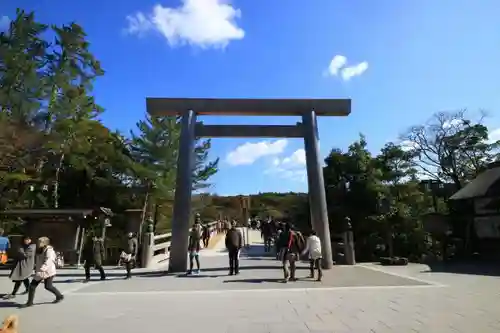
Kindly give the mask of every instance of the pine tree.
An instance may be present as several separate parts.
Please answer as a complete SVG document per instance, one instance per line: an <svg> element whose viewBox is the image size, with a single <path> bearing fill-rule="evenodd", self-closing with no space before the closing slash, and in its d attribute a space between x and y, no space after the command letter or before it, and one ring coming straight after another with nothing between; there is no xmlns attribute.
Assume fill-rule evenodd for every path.
<svg viewBox="0 0 500 333"><path fill-rule="evenodd" d="M131 133L131 149L133 158L136 163L135 170L139 183L148 188L148 194L144 204L144 210L152 211L157 210L159 205L169 206L167 210L171 208L167 203L172 202L175 190L177 162L179 152L180 126L179 119L175 117L153 117L148 115L145 121L137 122L138 134ZM208 162L208 155L211 144L210 140L204 140L198 139L195 146L195 164L193 170L193 191L209 187L208 179L218 171L218 159ZM153 210L152 206L158 206Z"/></svg>
<svg viewBox="0 0 500 333"><path fill-rule="evenodd" d="M45 62L44 58L49 45L41 35L47 31L48 26L35 21L34 14L18 10L16 18L11 22L8 31L0 33L0 110L3 115L8 115L11 120L21 124L28 125L34 120L40 108L44 96L43 79Z"/></svg>

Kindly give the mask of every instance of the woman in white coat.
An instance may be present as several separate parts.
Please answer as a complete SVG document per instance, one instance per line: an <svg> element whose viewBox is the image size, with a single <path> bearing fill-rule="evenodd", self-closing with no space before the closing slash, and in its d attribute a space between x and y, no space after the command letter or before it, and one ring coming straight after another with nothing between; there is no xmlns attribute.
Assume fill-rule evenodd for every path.
<svg viewBox="0 0 500 333"><path fill-rule="evenodd" d="M321 241L314 231L312 231L306 242L306 247L302 253L302 256L308 253L310 262L310 278L314 278L315 267L318 273L317 281L321 281L322 277L321 258L322 260Z"/></svg>
<svg viewBox="0 0 500 333"><path fill-rule="evenodd" d="M58 303L63 300L63 296L57 288L53 286L53 280L56 274L56 254L53 248L50 244L50 241L48 237L39 237L37 244L37 254L35 260L35 275L30 284L27 303L22 307L29 307L35 305L33 304L36 289L41 282L43 281L46 290L54 294L56 298L54 303Z"/></svg>

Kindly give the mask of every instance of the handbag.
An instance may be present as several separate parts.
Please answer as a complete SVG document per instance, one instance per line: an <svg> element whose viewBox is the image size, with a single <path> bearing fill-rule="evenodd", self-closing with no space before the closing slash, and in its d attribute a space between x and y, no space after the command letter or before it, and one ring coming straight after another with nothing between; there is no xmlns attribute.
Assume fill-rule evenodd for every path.
<svg viewBox="0 0 500 333"><path fill-rule="evenodd" d="M129 262L131 260L132 256L131 254L127 254L126 252L122 251L120 255L120 259L125 262Z"/></svg>
<svg viewBox="0 0 500 333"><path fill-rule="evenodd" d="M2 252L0 255L0 263L2 264L6 264L8 260L8 257L6 252Z"/></svg>

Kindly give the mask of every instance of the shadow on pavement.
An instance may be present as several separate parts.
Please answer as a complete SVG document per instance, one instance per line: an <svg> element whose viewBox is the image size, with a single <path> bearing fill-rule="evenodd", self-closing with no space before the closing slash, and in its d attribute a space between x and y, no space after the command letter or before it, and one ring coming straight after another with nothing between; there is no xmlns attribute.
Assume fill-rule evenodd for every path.
<svg viewBox="0 0 500 333"><path fill-rule="evenodd" d="M225 283L240 283L238 282L245 283L251 283L255 284L262 283L283 283L283 278L251 278L253 279L248 279L230 280L226 280L222 282Z"/></svg>
<svg viewBox="0 0 500 333"><path fill-rule="evenodd" d="M19 304L14 302L4 301L0 301L0 308L17 308L21 305Z"/></svg>
<svg viewBox="0 0 500 333"><path fill-rule="evenodd" d="M240 266L239 269L240 271L253 270L280 270L282 269L282 265L277 264L279 265L260 265L244 266ZM215 267L211 268L202 268L201 271L206 272L228 271L229 267ZM303 267L299 266L298 265L297 270L310 269L307 267Z"/></svg>
<svg viewBox="0 0 500 333"><path fill-rule="evenodd" d="M186 274L179 274L175 276L178 278L213 278L224 277L228 275L226 274L217 274L213 275L201 274L194 274L190 275Z"/></svg>
<svg viewBox="0 0 500 333"><path fill-rule="evenodd" d="M283 266L279 265L264 265L242 266L239 267L239 271L258 270L281 270ZM169 273L166 271L161 272L152 272L145 274L137 274L133 276L142 277L148 277L171 276L175 276L180 277L180 275L185 275L183 272L182 274L176 273ZM228 272L230 267L226 267L220 266L222 267L215 267L201 268L202 275L192 275L195 276L204 276L203 273L210 272L223 272L221 271ZM308 270L308 267L297 266L296 270ZM209 275L206 277L212 277L215 275Z"/></svg>
<svg viewBox="0 0 500 333"><path fill-rule="evenodd" d="M84 279L83 277L77 277L79 278L72 279L58 280L54 280L53 283L56 284L64 284L79 283L83 283Z"/></svg>
<svg viewBox="0 0 500 333"><path fill-rule="evenodd" d="M247 257L251 258L258 257L271 257L269 258L275 257L274 252L265 252L265 249L263 244L253 244L255 245L250 245L250 246L243 249L242 248L241 255L243 257Z"/></svg>
<svg viewBox="0 0 500 333"><path fill-rule="evenodd" d="M67 277L72 279L65 280L69 284L72 280L79 279L84 279L84 272L82 271L77 273L75 272L68 272L64 270L58 270L56 277ZM125 270L121 271L117 271L115 270L111 271L105 269L106 275L108 277L121 277L125 278L126 274ZM131 271L133 276L137 276L152 275L152 276L163 275L165 272L161 271L135 272ZM92 271L91 277L95 279L99 277L99 273L93 273Z"/></svg>
<svg viewBox="0 0 500 333"><path fill-rule="evenodd" d="M430 270L425 270L420 273L440 273L463 274L473 275L494 276L500 276L500 267L498 264L488 263L467 263L434 263L428 264Z"/></svg>
<svg viewBox="0 0 500 333"><path fill-rule="evenodd" d="M273 256L265 257L250 257L242 256L241 255L240 260L247 260L264 261L268 261L275 260L277 259Z"/></svg>

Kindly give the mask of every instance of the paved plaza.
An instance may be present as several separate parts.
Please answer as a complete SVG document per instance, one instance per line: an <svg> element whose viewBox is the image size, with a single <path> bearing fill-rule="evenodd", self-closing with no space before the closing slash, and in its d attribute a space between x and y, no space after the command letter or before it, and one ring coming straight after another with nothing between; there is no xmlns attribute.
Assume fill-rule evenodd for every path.
<svg viewBox="0 0 500 333"><path fill-rule="evenodd" d="M227 276L227 259L220 245L202 253L202 272L198 276L170 275L160 271L137 270L133 280L124 280L122 270L109 270L109 280L82 284L83 270L60 270L56 282L66 298L62 304L50 305L51 296L40 286L33 308L19 310L14 305L25 302L27 296L19 296L14 302L2 301L1 316L16 312L20 317L21 333L33 331L42 332L144 332L148 331L177 332L181 330L212 332L415 332L500 332L500 278L494 274L442 273L430 271L426 265L410 265L406 267L383 267L370 264L354 266L337 266L325 274L323 282L319 283L304 278L308 273L304 262L298 271L299 282L281 283L282 274L279 263L272 258L263 255L257 232L251 232L253 246L241 256L241 275ZM13 287L6 277L1 276L0 287L7 292Z"/></svg>

